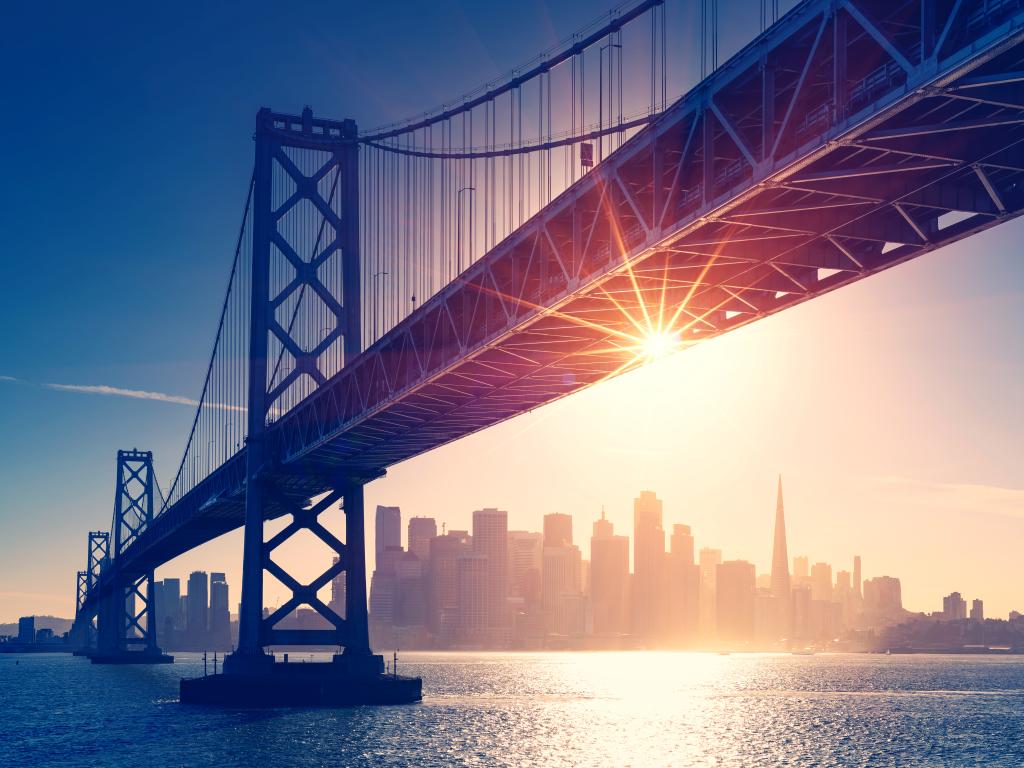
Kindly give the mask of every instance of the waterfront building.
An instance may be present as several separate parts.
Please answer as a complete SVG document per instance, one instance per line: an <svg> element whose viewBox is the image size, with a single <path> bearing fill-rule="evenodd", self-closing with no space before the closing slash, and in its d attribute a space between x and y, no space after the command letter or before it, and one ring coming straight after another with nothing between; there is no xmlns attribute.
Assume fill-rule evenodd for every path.
<svg viewBox="0 0 1024 768"><path fill-rule="evenodd" d="M444 535L438 536L431 540L427 584L427 624L436 641L445 647L455 641L459 622L458 608L459 602L458 559L471 551L471 540L468 531L449 531Z"/></svg>
<svg viewBox="0 0 1024 768"><path fill-rule="evenodd" d="M427 563L429 559L430 547L430 542L437 534L437 528L436 519L429 517L411 517L408 523L407 529L408 551L414 555L423 563Z"/></svg>
<svg viewBox="0 0 1024 768"><path fill-rule="evenodd" d="M966 619L967 614L966 601L959 592L953 592L943 598L943 618L947 621L953 621Z"/></svg>
<svg viewBox="0 0 1024 768"><path fill-rule="evenodd" d="M189 574L186 601L186 612L185 643L187 648L193 650L205 650L208 643L209 592L208 587L208 574L203 571L195 571Z"/></svg>
<svg viewBox="0 0 1024 768"><path fill-rule="evenodd" d="M903 618L900 579L887 576L880 576L863 581L863 598L864 614L869 626L890 624Z"/></svg>
<svg viewBox="0 0 1024 768"><path fill-rule="evenodd" d="M629 537L614 534L613 524L606 519L603 509L601 518L594 523L591 544L590 590L593 634L599 637L613 637L629 634Z"/></svg>
<svg viewBox="0 0 1024 768"><path fill-rule="evenodd" d="M514 598L521 598L527 607L540 602L541 576L543 561L544 535L539 532L517 530L508 532L509 595Z"/></svg>
<svg viewBox="0 0 1024 768"><path fill-rule="evenodd" d="M510 616L507 604L508 592L508 573L507 512L493 508L473 511L473 526L472 549L474 555L485 557L487 562L483 578L478 584L483 593L483 625L496 643L501 644L506 640Z"/></svg>
<svg viewBox="0 0 1024 768"><path fill-rule="evenodd" d="M721 549L701 548L699 552L699 631L702 638L706 641L714 640L716 623L716 591L717 567L722 561L722 553Z"/></svg>
<svg viewBox="0 0 1024 768"><path fill-rule="evenodd" d="M229 600L229 589L225 574L220 572L213 572L210 577L209 612L208 622L209 644L210 650L230 650L232 647Z"/></svg>
<svg viewBox="0 0 1024 768"><path fill-rule="evenodd" d="M822 562L817 562L811 568L810 579L810 583L812 590L812 599L827 602L831 602L833 589L832 569L830 564Z"/></svg>
<svg viewBox="0 0 1024 768"><path fill-rule="evenodd" d="M346 614L346 594L347 590L346 577L346 573L343 569L335 575L331 581L331 597L328 606L335 614L341 618L345 618ZM335 555L332 559L332 565L337 565L341 558Z"/></svg>
<svg viewBox="0 0 1024 768"><path fill-rule="evenodd" d="M716 616L717 634L719 641L730 644L752 642L754 637L755 597L755 568L753 564L742 560L733 560L720 563L716 569Z"/></svg>
<svg viewBox="0 0 1024 768"><path fill-rule="evenodd" d="M399 507L378 505L376 509L375 528L375 554L378 559L388 547L401 547L401 513Z"/></svg>
<svg viewBox="0 0 1024 768"><path fill-rule="evenodd" d="M806 556L795 556L793 559L793 565L792 586L803 585L810 585L809 558Z"/></svg>
<svg viewBox="0 0 1024 768"><path fill-rule="evenodd" d="M670 551L667 557L667 578L669 641L675 645L691 645L696 639L699 617L699 588L700 582L699 567L694 561L694 539L689 525L677 524L673 526L670 542Z"/></svg>
<svg viewBox="0 0 1024 768"><path fill-rule="evenodd" d="M552 513L544 515L543 527L544 547L570 546L573 544L572 531L572 516L564 513Z"/></svg>
<svg viewBox="0 0 1024 768"><path fill-rule="evenodd" d="M770 592L771 602L765 609L768 615L766 619L766 634L781 637L788 637L791 631L791 588L781 474L778 479L773 541Z"/></svg>
<svg viewBox="0 0 1024 768"><path fill-rule="evenodd" d="M984 621L984 614L983 601L980 599L973 599L969 618L973 621L980 622Z"/></svg>
<svg viewBox="0 0 1024 768"><path fill-rule="evenodd" d="M642 491L634 501L634 516L633 601L634 635L642 642L654 642L662 638L667 622L667 596L664 588L665 572L665 538L663 524L662 503L652 491Z"/></svg>

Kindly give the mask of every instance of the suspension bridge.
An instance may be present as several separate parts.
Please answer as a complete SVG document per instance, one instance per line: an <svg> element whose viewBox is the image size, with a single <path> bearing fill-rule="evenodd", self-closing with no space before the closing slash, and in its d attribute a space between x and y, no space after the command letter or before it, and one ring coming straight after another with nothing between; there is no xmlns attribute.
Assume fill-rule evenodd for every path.
<svg viewBox="0 0 1024 768"><path fill-rule="evenodd" d="M89 534L87 568L77 574L76 640L96 662L170 661L156 646L153 572L161 564L232 529L245 527L239 647L225 662L224 684L183 681L183 700L271 697L382 701L419 698L419 680L385 679L367 633L363 487L391 465L623 373L664 352L681 350L994 226L1021 213L1024 197L1024 0L804 0L784 14L761 4L762 33L719 65L714 0L701 0L699 81L686 86L681 31L694 17L680 0L637 0L622 6L534 61L450 104L399 124L361 131L354 121L260 110L256 118L254 170L242 206L237 244L199 403L180 463L165 493L156 480L150 452L119 451L112 527ZM337 555L336 563L307 584L274 562L275 550L300 530L313 534ZM303 681L284 676L266 647L303 644L345 648L330 664L310 667ZM315 610L331 628L301 631L276 626L301 605ZM345 616L337 615L318 595L342 572L347 582ZM264 572L284 584L292 597L264 616ZM340 504L345 531L330 531L319 517ZM267 539L263 524L280 518L287 523Z"/></svg>

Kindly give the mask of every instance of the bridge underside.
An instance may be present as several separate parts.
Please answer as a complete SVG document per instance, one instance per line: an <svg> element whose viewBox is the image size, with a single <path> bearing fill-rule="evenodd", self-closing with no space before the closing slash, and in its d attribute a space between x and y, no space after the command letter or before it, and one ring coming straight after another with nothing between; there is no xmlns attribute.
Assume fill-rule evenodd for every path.
<svg viewBox="0 0 1024 768"><path fill-rule="evenodd" d="M805 3L699 87L558 198L300 404L268 428L270 475L283 498L266 504L267 519L286 513L289 504L334 488L341 477L373 478L390 466L641 365L642 337L660 329L683 349L1016 217L1024 210L1024 16L1020 3L1004 3L1001 16L969 36L971 3L954 2L933 26L900 23L921 18L920 3L821 3ZM153 522L150 532L124 554L123 573L141 572L243 524L246 455L243 449Z"/></svg>

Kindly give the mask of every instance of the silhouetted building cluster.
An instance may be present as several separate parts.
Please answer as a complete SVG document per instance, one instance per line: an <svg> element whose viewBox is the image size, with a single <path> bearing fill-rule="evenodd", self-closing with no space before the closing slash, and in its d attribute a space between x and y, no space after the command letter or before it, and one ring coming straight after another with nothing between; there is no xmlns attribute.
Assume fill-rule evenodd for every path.
<svg viewBox="0 0 1024 768"><path fill-rule="evenodd" d="M852 569L834 572L830 564L798 556L789 561L781 481L778 490L770 573L759 575L750 561L723 559L721 549L696 549L693 533L689 525L676 524L666 531L662 501L652 492L643 490L634 502L632 549L629 536L618 535L604 513L593 524L588 562L574 539L573 518L557 512L544 516L542 532L508 530L508 513L494 508L474 511L471 530L439 531L434 518L414 517L408 521L406 549L401 545L401 509L382 506L376 510L376 567L372 575L369 600L372 642L378 647L491 648L761 647L770 648L825 646L849 630L890 626L904 619L899 580L885 575L862 581L860 557L853 558Z"/></svg>
<svg viewBox="0 0 1024 768"><path fill-rule="evenodd" d="M157 640L162 649L176 651L220 651L231 650L234 644L234 634L230 616L229 589L225 573L196 571L190 574L187 583L187 592L182 595L180 578L166 578L154 584L154 591L158 631Z"/></svg>

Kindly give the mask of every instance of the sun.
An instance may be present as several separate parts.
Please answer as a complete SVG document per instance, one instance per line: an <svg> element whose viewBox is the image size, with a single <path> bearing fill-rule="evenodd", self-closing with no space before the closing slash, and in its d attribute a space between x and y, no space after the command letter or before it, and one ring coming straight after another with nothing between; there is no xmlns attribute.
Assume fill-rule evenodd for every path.
<svg viewBox="0 0 1024 768"><path fill-rule="evenodd" d="M651 329L642 340L640 346L640 356L647 362L653 362L669 355L680 348L680 343L677 333L666 330Z"/></svg>

